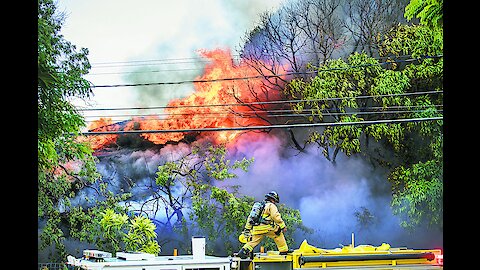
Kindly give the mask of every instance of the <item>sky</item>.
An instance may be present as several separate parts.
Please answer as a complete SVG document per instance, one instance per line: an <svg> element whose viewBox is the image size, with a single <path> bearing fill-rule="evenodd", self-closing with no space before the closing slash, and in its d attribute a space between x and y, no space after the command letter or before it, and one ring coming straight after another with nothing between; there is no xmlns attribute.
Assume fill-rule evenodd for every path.
<svg viewBox="0 0 480 270"><path fill-rule="evenodd" d="M242 42L242 37L253 28L258 21L260 12L275 11L283 1L279 0L197 0L193 1L181 0L143 0L139 1L127 0L58 0L56 9L66 15L61 32L65 39L80 48L88 48L89 52L88 58L92 66L90 73L85 78L95 85L107 85L164 81L191 80L201 74L204 62L199 61L197 51L201 49L212 50L218 48L229 48L233 56L237 54ZM163 106L171 99L185 96L193 90L193 84L171 87L121 87L93 88L94 95L86 101L73 101L79 108L119 108L145 106ZM85 112L87 122L97 116L108 116L111 111Z"/></svg>

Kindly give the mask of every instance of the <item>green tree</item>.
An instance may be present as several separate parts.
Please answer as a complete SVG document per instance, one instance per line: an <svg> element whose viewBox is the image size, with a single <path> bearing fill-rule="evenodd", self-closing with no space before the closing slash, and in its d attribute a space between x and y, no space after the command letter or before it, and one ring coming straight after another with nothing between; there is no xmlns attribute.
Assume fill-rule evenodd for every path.
<svg viewBox="0 0 480 270"><path fill-rule="evenodd" d="M60 206L68 207L69 203L68 198L73 196L76 190L97 180L99 176L96 171L94 158L88 145L78 142L72 134L79 134L81 127L85 125L84 119L68 99L73 97L88 98L91 93L90 84L82 76L88 73L90 66L87 56L89 50L83 49L77 51L75 46L68 42L59 33L63 18L61 14L56 13L56 8L52 1L44 0L38 2L38 163L38 215L41 220L46 220L40 235L41 242L40 249L53 244L60 252L63 257L65 233L60 224L64 217L64 212L60 211Z"/></svg>
<svg viewBox="0 0 480 270"><path fill-rule="evenodd" d="M107 209L101 213L99 221L94 223L99 227L98 229L100 232L99 236L103 240L96 243L104 243L98 247L103 250L111 252L115 256L116 252L122 250L129 252L144 252L158 255L160 251L160 247L156 239L157 235L155 231L156 227L147 216L137 216L130 219L128 215L115 213L115 211L111 209Z"/></svg>
<svg viewBox="0 0 480 270"><path fill-rule="evenodd" d="M406 6L404 15L407 20L412 20L414 17L420 19L420 23L427 26L435 28L443 26L443 0L411 0L409 4Z"/></svg>
<svg viewBox="0 0 480 270"><path fill-rule="evenodd" d="M300 79L293 80L286 89L287 94L296 99L306 100L297 104L292 108L311 122L349 122L420 118L439 117L443 116L443 33L441 27L433 27L426 21L424 25L399 25L393 28L384 35L379 50L380 56L387 59L381 63L365 54L352 54L345 61L341 59L327 61L325 65L318 68L316 77L308 80ZM380 163L393 171L387 178L392 184L392 206L394 213L402 217L402 226L410 229L422 224L443 226L443 121L425 121L400 124L345 125L320 128L310 131L307 143L315 143L322 148L325 156L334 163L337 152L342 151L348 156L360 153L371 155L372 151L369 142L373 139L379 142L383 152L388 151L394 154L395 159L385 157ZM401 60L406 54L411 60Z"/></svg>
<svg viewBox="0 0 480 270"><path fill-rule="evenodd" d="M443 229L443 121L421 123L414 125L409 125L410 136L409 149L416 150L416 158L406 158L404 163L397 167L389 176L389 180L392 184L392 206L395 213L403 218L402 226L412 229L419 224L438 225ZM414 14L421 19L419 25L402 25L394 28L388 33L383 45L382 54L386 56L397 56L403 54L410 54L414 57L420 57L426 55L443 55L443 38L442 19L443 1L420 1L412 0L406 9L405 16L410 20ZM412 79L412 90L419 91L429 89L441 91L443 87L443 58L437 59L430 58L415 65L408 65L402 72ZM436 98L418 97L413 105L420 109L413 113L414 117L433 117L442 115L440 107L443 103L442 94Z"/></svg>
<svg viewBox="0 0 480 270"><path fill-rule="evenodd" d="M391 118L395 116L404 117L397 113L392 115L389 108L393 106L408 106L410 99L391 95L404 93L409 86L409 79L399 72L395 72L384 69L377 59L369 57L365 54L354 53L345 60L341 59L328 60L325 65L318 68L316 76L310 79L293 79L285 91L294 99L303 100L294 104L292 108L297 114L306 115L304 120L314 123L319 122L353 123L361 121L372 121ZM323 155L334 164L339 151L344 152L348 156L361 152L361 143L362 135L370 134L377 139L384 138L394 147L399 148L402 142L402 135L403 131L401 125L379 125L374 129L359 125L338 125L310 130L307 143L314 143L323 149Z"/></svg>
<svg viewBox="0 0 480 270"><path fill-rule="evenodd" d="M64 39L60 32L64 18L63 14L57 12L56 7L52 0L39 0L38 5L38 115L38 195L39 251L51 245L55 251L50 259L54 261L63 262L66 256L65 241L68 237L100 245L105 238L99 237L103 232L97 228L100 219L105 211L114 211L120 213L126 213L128 209L118 206L118 202L126 200L131 194L115 195L107 191L106 183L101 181L101 177L96 168L97 159L92 155L93 151L89 144L80 140L78 136L85 125L84 119L71 102L72 98L88 99L92 93L90 83L82 77L89 72L90 66L88 59L88 50L84 48L77 50L76 46ZM70 199L76 196L80 190L86 188L93 189L102 201L93 203L93 207L86 209L80 206L72 205ZM131 236L128 243L127 247L155 251L155 245L150 243L148 248L143 245L137 245ZM135 235L139 230L133 230L129 235ZM140 222L137 218L134 222ZM147 222L141 221L142 225Z"/></svg>

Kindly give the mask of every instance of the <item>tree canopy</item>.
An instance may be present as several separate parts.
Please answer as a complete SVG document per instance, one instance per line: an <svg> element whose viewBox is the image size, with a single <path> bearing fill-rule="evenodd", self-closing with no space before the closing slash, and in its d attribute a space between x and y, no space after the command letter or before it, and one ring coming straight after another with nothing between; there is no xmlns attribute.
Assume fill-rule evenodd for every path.
<svg viewBox="0 0 480 270"><path fill-rule="evenodd" d="M96 167L97 159L92 155L93 151L90 145L77 139L86 122L71 101L72 98L88 99L92 93L90 83L82 77L89 72L88 49L83 48L79 50L59 33L64 19L63 14L57 12L55 4L52 0L40 0L38 4L38 150L38 210L40 250L53 245L55 252L52 253L52 261L65 261L65 240L72 237L79 240L100 245L111 238L110 219L105 219L113 215L112 211L120 215L122 224L116 224L120 226L131 221L130 230L119 244L125 245L128 249L159 252L157 246L151 240L156 237L150 234L142 235L151 231L150 220L145 220L140 217L126 216L129 210L116 204L128 198L129 194L112 194L106 191L106 184L102 183L96 192L105 198L89 210L71 204L70 200L83 188L96 188L92 185L102 179ZM127 230L120 227L114 230Z"/></svg>
<svg viewBox="0 0 480 270"><path fill-rule="evenodd" d="M340 58L328 60L324 65L315 68L316 76L309 79L300 78L292 80L285 90L287 95L294 99L305 100L296 104L291 108L311 122L347 122L352 123L370 121L370 125L352 125L330 126L309 131L307 143L315 143L322 149L325 157L334 162L339 150L349 156L362 153L369 158L373 158L371 139L379 142L383 151L389 150L397 157L396 161L384 158L378 162L392 169L389 180L392 184L392 205L394 213L402 217L402 226L412 228L424 223L443 226L443 122L441 118L443 113L443 33L438 24L439 14L433 17L425 15L421 25L397 25L383 35L378 53L385 60L381 61L364 53L353 53L344 60ZM375 123L393 119L404 119L407 123ZM415 122L415 119L430 119L440 120ZM421 14L426 13L415 10Z"/></svg>

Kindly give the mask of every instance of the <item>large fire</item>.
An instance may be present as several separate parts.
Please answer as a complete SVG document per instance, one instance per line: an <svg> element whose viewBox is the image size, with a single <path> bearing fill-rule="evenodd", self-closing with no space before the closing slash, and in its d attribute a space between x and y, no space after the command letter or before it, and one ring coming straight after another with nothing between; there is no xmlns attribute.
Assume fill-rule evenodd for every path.
<svg viewBox="0 0 480 270"><path fill-rule="evenodd" d="M205 66L204 74L196 78L194 84L195 92L187 97L170 101L165 109L166 117L161 118L157 115L133 118L127 122L123 129L124 131L133 130L165 130L213 128L221 128L270 125L265 111L268 106L262 105L260 110L259 102L277 100L279 96L279 91L268 91L263 78L242 79L238 78L255 77L260 75L259 71L246 61L235 64L228 50L217 49L212 51L199 51L200 55L211 61ZM169 141L177 142L183 139L187 132L165 132L155 133L140 133L143 138L157 144L164 144ZM200 136L208 136L216 143L232 142L242 131L226 131L203 132ZM114 142L119 135L95 135L88 138L94 149L99 149ZM112 123L107 119L102 118L91 125L88 129L96 131L110 131L119 130L120 126ZM266 70L262 70L263 75L270 74Z"/></svg>

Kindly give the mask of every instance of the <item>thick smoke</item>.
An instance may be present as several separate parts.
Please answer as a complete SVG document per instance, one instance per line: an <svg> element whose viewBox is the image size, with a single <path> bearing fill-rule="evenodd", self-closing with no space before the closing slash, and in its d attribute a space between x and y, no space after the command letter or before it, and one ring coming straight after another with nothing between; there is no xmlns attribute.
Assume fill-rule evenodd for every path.
<svg viewBox="0 0 480 270"><path fill-rule="evenodd" d="M442 232L436 229L420 228L414 232L409 232L399 226L400 222L399 218L393 215L390 207L391 195L390 187L386 178L386 171L375 169L368 163L357 157L348 157L339 155L335 166L325 158L318 149L313 146L303 153L286 146L287 142L284 136L273 135L256 136L254 140L248 136L240 139L230 151L233 157L254 157L255 161L246 174L239 173L239 178L232 180L243 187L239 190L242 194L254 197L258 200L262 200L267 192L274 190L278 192L282 203L300 210L301 215L304 225L314 230L314 234L300 237L308 237L307 241L317 246L331 248L337 247L341 244L346 245L351 243L351 233L355 234L355 245L362 244L380 245L385 242L395 246L404 246L422 248L431 248L443 245L443 239Z"/></svg>
<svg viewBox="0 0 480 270"><path fill-rule="evenodd" d="M246 133L228 147L228 159L255 158L248 172L237 171L237 178L227 180L219 184L223 186L240 185L240 195L252 196L257 200L263 200L265 194L272 190L278 191L282 204L299 210L304 224L314 231L310 234L295 233L296 245L305 239L314 246L325 248L334 248L351 243L351 234L355 234L355 245L365 244L380 245L385 242L395 247L424 248L435 248L443 246L443 236L441 231L437 229L420 228L413 232L409 232L400 227L400 219L393 215L390 207L391 193L386 171L373 167L359 157L348 157L339 154L335 166L322 155L320 150L313 146L302 152L288 146L288 137L282 131L274 133ZM172 232L170 227L176 222L176 216L157 205L143 204L153 196L157 167L168 161L176 160L190 151L190 145L182 143L143 150L123 149L101 158L98 167L105 181L109 181L109 188L114 192L132 192L133 198L128 203L132 209L138 210L143 206L143 211L147 212L161 231L159 235ZM84 189L74 201L78 204L86 204L84 197L95 198L94 189ZM182 209L184 217L188 216L188 206ZM166 219L170 214L172 219Z"/></svg>

